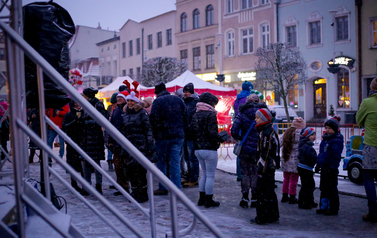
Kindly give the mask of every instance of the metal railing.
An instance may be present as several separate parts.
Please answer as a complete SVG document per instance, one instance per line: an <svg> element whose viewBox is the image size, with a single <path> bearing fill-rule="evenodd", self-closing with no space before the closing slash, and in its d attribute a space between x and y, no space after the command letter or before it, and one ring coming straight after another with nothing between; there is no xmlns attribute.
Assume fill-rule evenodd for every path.
<svg viewBox="0 0 377 238"><path fill-rule="evenodd" d="M70 143L89 163L120 190L124 196L139 207L150 220L151 226L151 236L156 238L156 219L154 215L153 182L154 177L169 190L171 206L171 235L175 237L182 236L193 230L196 224L196 219L200 220L215 236L222 237L220 230L210 222L190 200L157 168L104 117L86 100L36 51L15 31L10 27L0 21L0 26L6 37L8 77L10 109L11 148L13 157L15 193L18 225L18 237L25 237L25 215L22 211L25 204L33 208L45 220L49 218L24 194L25 172L27 168L27 135L35 142L43 154L43 167L44 187L47 199L51 201L50 190L49 173L57 177L66 187L70 188L69 184L62 179L55 170L48 166L48 158L47 154L68 172L89 192L95 197L115 216L135 234L139 237L144 236L141 232L135 229L125 217L84 179L58 156L53 151L46 143L46 127L45 121ZM54 126L44 114L45 110L40 110L41 130L41 138L26 125L26 101L24 77L24 67L23 54L27 55L37 66L39 101L39 108L44 109L43 73L52 79L51 80L62 88L74 101L78 102L87 113L114 138L116 142L120 145L148 171L147 177L148 181L148 191L150 198L150 207L149 212L141 206L126 192L99 166L58 128ZM177 206L178 199L194 214L194 222L184 230L178 231ZM102 219L105 219L93 206L89 204L84 197L74 191L72 192ZM21 19L20 6L13 9L13 14L17 14ZM62 234L59 228L50 223L51 226L64 236L71 237L66 233ZM110 225L119 235L123 236L117 228ZM16 24L12 27L16 29L20 26Z"/></svg>

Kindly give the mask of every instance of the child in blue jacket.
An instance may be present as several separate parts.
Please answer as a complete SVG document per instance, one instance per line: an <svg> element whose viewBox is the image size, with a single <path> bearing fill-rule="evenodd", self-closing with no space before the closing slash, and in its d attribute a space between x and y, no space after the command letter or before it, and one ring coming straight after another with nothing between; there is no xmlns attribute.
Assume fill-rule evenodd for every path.
<svg viewBox="0 0 377 238"><path fill-rule="evenodd" d="M320 208L316 211L318 214L331 215L337 215L339 210L339 198L337 184L338 186L338 168L341 160L341 156L343 149L344 144L344 140L342 135L339 131L339 121L335 118L329 118L325 123L325 128L326 132L323 136L323 139L320 145L320 150L317 161L318 165L321 170L320 183L321 196L320 197Z"/></svg>

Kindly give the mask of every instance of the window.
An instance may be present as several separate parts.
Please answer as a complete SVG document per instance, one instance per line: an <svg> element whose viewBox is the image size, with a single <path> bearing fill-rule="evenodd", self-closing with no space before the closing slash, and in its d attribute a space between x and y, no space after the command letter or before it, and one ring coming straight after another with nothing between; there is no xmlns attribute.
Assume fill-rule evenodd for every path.
<svg viewBox="0 0 377 238"><path fill-rule="evenodd" d="M309 45L321 44L321 28L320 21L316 21L314 22L310 22L309 25Z"/></svg>
<svg viewBox="0 0 377 238"><path fill-rule="evenodd" d="M116 45L114 45L114 49L116 49Z"/></svg>
<svg viewBox="0 0 377 238"><path fill-rule="evenodd" d="M181 32L183 32L187 31L187 15L185 12L181 14L180 24L181 28Z"/></svg>
<svg viewBox="0 0 377 238"><path fill-rule="evenodd" d="M134 77L133 72L133 68L132 68L130 69L129 70L129 77L132 78Z"/></svg>
<svg viewBox="0 0 377 238"><path fill-rule="evenodd" d="M253 28L249 28L251 29L242 30L242 53L245 54L252 53L253 51Z"/></svg>
<svg viewBox="0 0 377 238"><path fill-rule="evenodd" d="M105 50L102 48L101 51L102 52Z"/></svg>
<svg viewBox="0 0 377 238"><path fill-rule="evenodd" d="M214 44L210 45L207 45L206 48L206 68L214 68L215 66L215 61L214 48Z"/></svg>
<svg viewBox="0 0 377 238"><path fill-rule="evenodd" d="M297 39L296 26L289 26L287 27L286 28L286 42L290 44L291 46L296 47L297 45Z"/></svg>
<svg viewBox="0 0 377 238"><path fill-rule="evenodd" d="M293 109L297 109L298 107L298 98L299 100L298 93L298 85L295 85L294 89L289 91L288 98L288 100L289 106L293 108Z"/></svg>
<svg viewBox="0 0 377 238"><path fill-rule="evenodd" d="M200 70L201 68L200 52L200 47L195 47L197 48L193 48L193 70Z"/></svg>
<svg viewBox="0 0 377 238"><path fill-rule="evenodd" d="M111 50L110 49L109 45L107 48L107 51Z"/></svg>
<svg viewBox="0 0 377 238"><path fill-rule="evenodd" d="M129 42L129 56L133 56L133 42L131 39Z"/></svg>
<svg viewBox="0 0 377 238"><path fill-rule="evenodd" d="M140 38L137 38L136 41L136 55L139 55L140 53Z"/></svg>
<svg viewBox="0 0 377 238"><path fill-rule="evenodd" d="M349 81L349 73L347 69L343 68L341 68L337 75L337 81L338 101L338 108L349 108L350 106L350 100Z"/></svg>
<svg viewBox="0 0 377 238"><path fill-rule="evenodd" d="M152 50L153 48L153 39L152 35L148 35L148 50Z"/></svg>
<svg viewBox="0 0 377 238"><path fill-rule="evenodd" d="M126 44L124 41L122 44L122 58L126 58Z"/></svg>
<svg viewBox="0 0 377 238"><path fill-rule="evenodd" d="M214 24L214 9L212 5L208 5L205 10L206 12L206 26L209 26Z"/></svg>
<svg viewBox="0 0 377 238"><path fill-rule="evenodd" d="M348 28L348 16L344 16L340 17L336 17L335 19L336 25L336 40L338 41L347 40L349 39Z"/></svg>
<svg viewBox="0 0 377 238"><path fill-rule="evenodd" d="M200 27L200 11L197 9L196 8L193 12L193 29L201 28Z"/></svg>
<svg viewBox="0 0 377 238"><path fill-rule="evenodd" d="M188 51L187 49L185 50L181 50L180 53L180 58L182 63L186 63L187 65L188 61Z"/></svg>
<svg viewBox="0 0 377 238"><path fill-rule="evenodd" d="M261 30L260 28L261 36L261 44L262 42L261 47L264 48L268 48L270 43L270 28L269 24L264 24L262 25L261 26Z"/></svg>
<svg viewBox="0 0 377 238"><path fill-rule="evenodd" d="M126 74L126 70L122 70L122 76L128 76Z"/></svg>
<svg viewBox="0 0 377 238"><path fill-rule="evenodd" d="M371 48L377 48L377 18L375 18L370 20L371 36Z"/></svg>
<svg viewBox="0 0 377 238"><path fill-rule="evenodd" d="M167 41L166 45L172 45L172 29L167 29L166 32L166 43Z"/></svg>
<svg viewBox="0 0 377 238"><path fill-rule="evenodd" d="M136 71L137 76L136 74L138 80L139 79L141 78L141 69L142 68L138 67L136 69L137 73Z"/></svg>
<svg viewBox="0 0 377 238"><path fill-rule="evenodd" d="M5 58L5 52L4 48L0 48L0 60L4 60Z"/></svg>
<svg viewBox="0 0 377 238"><path fill-rule="evenodd" d="M235 52L234 53L235 45L235 32L233 31L226 33L226 39L227 43L226 41L227 46L226 51L227 56L234 56Z"/></svg>
<svg viewBox="0 0 377 238"><path fill-rule="evenodd" d="M226 11L227 13L231 13L234 12L234 0L227 0L226 3Z"/></svg>
<svg viewBox="0 0 377 238"><path fill-rule="evenodd" d="M261 4L268 4L269 2L269 0L261 0Z"/></svg>
<svg viewBox="0 0 377 238"><path fill-rule="evenodd" d="M241 9L245 9L253 7L252 6L252 0L241 0Z"/></svg>
<svg viewBox="0 0 377 238"><path fill-rule="evenodd" d="M157 48L163 47L162 46L162 32L158 32L157 35Z"/></svg>

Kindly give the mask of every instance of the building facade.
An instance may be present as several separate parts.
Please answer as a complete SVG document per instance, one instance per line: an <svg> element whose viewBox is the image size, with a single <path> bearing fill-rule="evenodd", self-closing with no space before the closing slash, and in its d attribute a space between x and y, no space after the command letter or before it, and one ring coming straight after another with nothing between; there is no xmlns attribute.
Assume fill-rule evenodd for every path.
<svg viewBox="0 0 377 238"><path fill-rule="evenodd" d="M328 115L331 107L335 109L335 114L342 117L341 123L352 123L354 114L358 108L358 81L356 63L355 2L353 1L345 1L339 0L335 1L319 0L282 0L278 2L278 24L280 42L286 42L297 48L302 54L308 66L307 80L305 85L298 85L296 90L290 94L289 101L290 105L298 110L299 114L304 117L306 121L311 120L318 122L322 122Z"/></svg>
<svg viewBox="0 0 377 238"><path fill-rule="evenodd" d="M143 62L156 57L176 57L175 50L176 45L174 36L175 34L175 17L176 11L171 11L143 21L139 23L129 19L122 27L120 30L120 38L119 42L120 46L119 57L119 75L132 77L132 79L139 80L142 74L143 68L142 69Z"/></svg>
<svg viewBox="0 0 377 238"><path fill-rule="evenodd" d="M107 85L111 83L115 79L119 76L119 65L120 43L120 36L115 35L114 33L114 37L101 42L97 43L99 54L99 78L100 80L99 85Z"/></svg>

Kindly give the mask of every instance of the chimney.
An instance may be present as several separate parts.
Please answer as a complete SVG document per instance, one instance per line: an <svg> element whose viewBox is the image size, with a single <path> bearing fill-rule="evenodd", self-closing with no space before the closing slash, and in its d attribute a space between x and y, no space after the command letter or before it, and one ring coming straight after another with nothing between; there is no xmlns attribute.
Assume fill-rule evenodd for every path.
<svg viewBox="0 0 377 238"><path fill-rule="evenodd" d="M101 29L100 22L98 22L98 26L97 29Z"/></svg>

